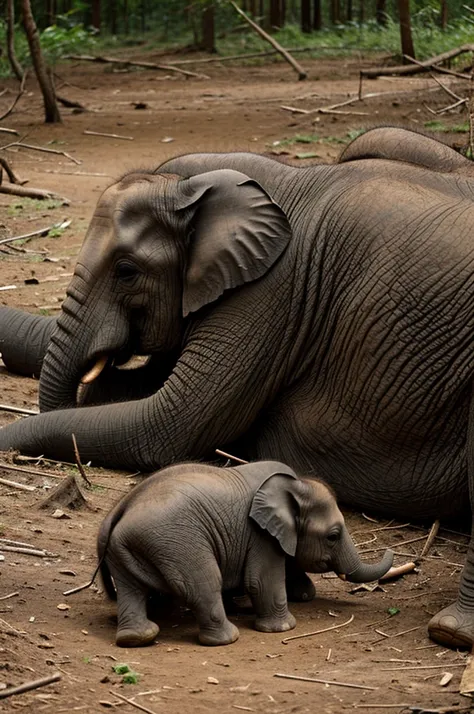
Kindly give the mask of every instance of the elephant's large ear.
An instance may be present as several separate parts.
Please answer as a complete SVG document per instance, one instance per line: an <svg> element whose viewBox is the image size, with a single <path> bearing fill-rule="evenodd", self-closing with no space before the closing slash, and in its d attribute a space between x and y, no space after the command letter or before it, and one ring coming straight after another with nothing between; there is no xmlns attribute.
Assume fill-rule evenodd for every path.
<svg viewBox="0 0 474 714"><path fill-rule="evenodd" d="M291 477L282 475L274 475L264 482L254 496L249 515L260 527L268 531L272 536L276 537L285 553L291 556L295 556L297 544L297 522L300 511L300 492L302 485L300 481Z"/></svg>
<svg viewBox="0 0 474 714"><path fill-rule="evenodd" d="M179 182L178 210L191 208L195 210L190 225L194 230L188 250L188 261L183 294L183 312L185 316L216 300L225 290L236 287L263 276L285 249L291 237L291 229L286 215L257 182L240 172L224 169L197 175Z"/></svg>

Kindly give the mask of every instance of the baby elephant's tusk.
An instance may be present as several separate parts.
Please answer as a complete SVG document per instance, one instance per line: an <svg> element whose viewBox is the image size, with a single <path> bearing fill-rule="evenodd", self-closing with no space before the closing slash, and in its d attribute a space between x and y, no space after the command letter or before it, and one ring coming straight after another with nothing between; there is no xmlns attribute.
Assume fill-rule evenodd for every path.
<svg viewBox="0 0 474 714"><path fill-rule="evenodd" d="M101 355L97 360L93 367L82 377L81 382L83 384L89 384L93 382L100 374L104 368L107 362L107 355Z"/></svg>
<svg viewBox="0 0 474 714"><path fill-rule="evenodd" d="M347 580L346 575L342 573L338 573L337 575L341 580L345 581Z"/></svg>

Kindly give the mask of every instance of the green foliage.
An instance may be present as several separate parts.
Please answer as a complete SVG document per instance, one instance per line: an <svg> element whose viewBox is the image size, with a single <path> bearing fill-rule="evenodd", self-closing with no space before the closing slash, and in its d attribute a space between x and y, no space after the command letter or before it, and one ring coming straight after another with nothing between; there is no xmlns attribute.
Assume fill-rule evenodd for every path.
<svg viewBox="0 0 474 714"><path fill-rule="evenodd" d="M432 120L424 123L424 127L430 130L430 131L448 133L465 133L469 132L469 122L467 121L461 124L450 126L439 120Z"/></svg>
<svg viewBox="0 0 474 714"><path fill-rule="evenodd" d="M394 616L400 613L400 609L396 607L389 607L387 610L387 612L390 616Z"/></svg>
<svg viewBox="0 0 474 714"><path fill-rule="evenodd" d="M41 34L40 39L42 48L48 61L53 64L57 62L61 56L68 54L83 53L90 49L94 42L93 35L80 24L69 26L64 26L59 23L46 28ZM57 18L60 20L61 16Z"/></svg>
<svg viewBox="0 0 474 714"><path fill-rule="evenodd" d="M136 684L139 682L140 676L137 672L133 671L127 664L118 664L112 666L112 670L117 674L122 675L122 683L127 684Z"/></svg>

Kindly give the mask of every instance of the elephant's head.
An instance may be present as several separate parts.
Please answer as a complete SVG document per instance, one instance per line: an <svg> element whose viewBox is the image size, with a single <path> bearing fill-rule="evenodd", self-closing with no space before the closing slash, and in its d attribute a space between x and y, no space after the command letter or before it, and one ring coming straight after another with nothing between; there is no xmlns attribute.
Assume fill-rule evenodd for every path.
<svg viewBox="0 0 474 714"><path fill-rule="evenodd" d="M291 230L285 214L256 182L240 172L229 170L216 170L185 179L170 174L132 173L106 190L99 201L84 241L55 332L43 364L40 382L40 406L43 411L76 405L78 383L94 381L105 365L123 365L134 355L168 354L180 345L187 317L219 299L223 292L262 277L284 251L290 238Z"/></svg>
<svg viewBox="0 0 474 714"><path fill-rule="evenodd" d="M284 475L274 475L264 482L254 497L250 513L250 517L261 527L277 538L283 550L287 555L295 557L296 562L304 571L313 573L333 571L352 582L368 582L377 580L389 570L393 561L393 553L388 550L378 564L366 564L361 561L351 537L345 525L343 516L337 505L335 497L328 487L320 481L299 479Z"/></svg>

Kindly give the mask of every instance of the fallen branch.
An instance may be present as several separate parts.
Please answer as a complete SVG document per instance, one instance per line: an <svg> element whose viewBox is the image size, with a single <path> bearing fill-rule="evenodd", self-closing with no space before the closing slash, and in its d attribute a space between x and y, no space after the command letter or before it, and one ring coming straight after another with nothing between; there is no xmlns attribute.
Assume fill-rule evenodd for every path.
<svg viewBox="0 0 474 714"><path fill-rule="evenodd" d="M403 575L414 571L416 567L415 562L409 562L402 565L390 568L385 575L380 578L378 582L384 582Z"/></svg>
<svg viewBox="0 0 474 714"><path fill-rule="evenodd" d="M289 641L321 634L329 631L339 629L348 625L354 620L354 615L350 615L352 616L345 622L316 631L311 632L292 636L282 639L282 644L287 644Z"/></svg>
<svg viewBox="0 0 474 714"><path fill-rule="evenodd" d="M431 69L440 70L435 65L455 57L466 52L474 52L474 44L469 43L453 49L413 65L405 65L389 67L380 67L360 70L360 77L375 78L381 76L390 76L394 75L399 76L416 74L427 71ZM457 75L467 79L470 79L469 75Z"/></svg>
<svg viewBox="0 0 474 714"><path fill-rule="evenodd" d="M81 109L85 111L87 111L87 109L79 102L70 100L64 97L60 96L56 94L56 98L59 103L68 108L74 108Z"/></svg>
<svg viewBox="0 0 474 714"><path fill-rule="evenodd" d="M87 476L81 461L79 452L76 439L74 434L71 434L72 438L74 451L75 454L76 464L81 476L86 484L88 488L92 488L91 482Z"/></svg>
<svg viewBox="0 0 474 714"><path fill-rule="evenodd" d="M27 73L28 72L24 71L22 77L19 90L13 102L3 115L0 116L0 121L4 119L11 114L16 105L23 94L25 90L25 84Z"/></svg>
<svg viewBox="0 0 474 714"><path fill-rule="evenodd" d="M39 679L24 683L15 687L11 687L0 691L0 699L2 699L36 689L45 686L61 680L62 676L58 673L53 674L53 675Z"/></svg>
<svg viewBox="0 0 474 714"><path fill-rule="evenodd" d="M11 552L39 557L56 557L58 556L48 551L35 549L15 546L1 545L0 547L0 551Z"/></svg>
<svg viewBox="0 0 474 714"><path fill-rule="evenodd" d="M237 5L233 0L230 0L230 3L238 13L259 35L273 46L293 68L298 75L298 80L305 80L308 74L303 69L290 54L290 53L286 50L273 38L269 35L256 23L247 16Z"/></svg>
<svg viewBox="0 0 474 714"><path fill-rule="evenodd" d="M119 64L124 66L139 67L144 69L159 70L178 73L186 76L204 79L210 79L206 75L193 72L176 67L172 65L164 64L159 64L143 61L139 62L116 58L102 56L80 55L64 55L62 59L68 59L80 61L89 61L99 63Z"/></svg>
<svg viewBox="0 0 474 714"><path fill-rule="evenodd" d="M35 491L37 487L24 484L23 484L5 479L1 478L0 479L0 484L13 488L20 490L29 491Z"/></svg>
<svg viewBox="0 0 474 714"><path fill-rule="evenodd" d="M0 192L5 194L42 200L47 200L52 199L59 200L64 204L69 205L70 201L66 198L59 195L51 191L43 190L44 189L28 188L14 184L2 184L0 186Z"/></svg>
<svg viewBox="0 0 474 714"><path fill-rule="evenodd" d="M440 525L440 521L438 519L434 521L429 533L425 544L418 559L416 560L420 560L426 556L432 545L438 533Z"/></svg>
<svg viewBox="0 0 474 714"><path fill-rule="evenodd" d="M249 462L234 456L230 454L219 449L215 449L215 453L229 459L236 461L237 463L244 464L248 464Z"/></svg>
<svg viewBox="0 0 474 714"><path fill-rule="evenodd" d="M95 132L97 131L88 130L84 130L82 134L110 138L125 140L134 140L134 137L121 135L111 133Z"/></svg>
<svg viewBox="0 0 474 714"><path fill-rule="evenodd" d="M4 127L0 127L0 133L6 133L10 134L19 135L19 132L16 130Z"/></svg>
<svg viewBox="0 0 474 714"><path fill-rule="evenodd" d="M47 236L52 229L59 228L64 228L71 223L68 221L66 226L64 221L52 225L29 233L16 236L0 240L0 245L10 243L19 240L26 240L38 236ZM38 412L30 410L21 409L4 405L0 405L0 409L17 413L31 415L36 415Z"/></svg>
<svg viewBox="0 0 474 714"><path fill-rule="evenodd" d="M0 597L0 599L1 601L12 598L12 597L17 596L20 594L19 591L16 591Z"/></svg>
<svg viewBox="0 0 474 714"><path fill-rule="evenodd" d="M342 682L327 680L325 679L313 678L301 676L284 674L280 673L273 674L276 677L295 680L311 682L319 683L327 685L339 686L360 689L376 691L379 687L374 687L363 685Z"/></svg>
<svg viewBox="0 0 474 714"><path fill-rule="evenodd" d="M8 177L10 182L15 184L19 184L21 185L27 182L27 180L20 180L11 167L8 161L4 158L0 157L0 167L4 169Z"/></svg>
<svg viewBox="0 0 474 714"><path fill-rule="evenodd" d="M75 164L80 165L82 161L80 161L66 152L64 151L34 145L26 144L22 142L13 142L0 148L4 150L10 148L15 147L29 149L47 153L51 153L64 156L75 163Z"/></svg>
<svg viewBox="0 0 474 714"><path fill-rule="evenodd" d="M156 712L142 705L137 703L131 699L127 698L123 695L115 691L110 691L110 694L120 699L134 707L149 714L156 714Z"/></svg>

